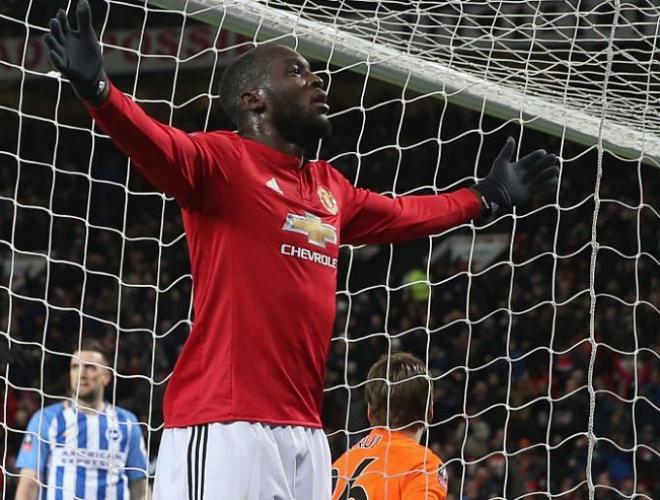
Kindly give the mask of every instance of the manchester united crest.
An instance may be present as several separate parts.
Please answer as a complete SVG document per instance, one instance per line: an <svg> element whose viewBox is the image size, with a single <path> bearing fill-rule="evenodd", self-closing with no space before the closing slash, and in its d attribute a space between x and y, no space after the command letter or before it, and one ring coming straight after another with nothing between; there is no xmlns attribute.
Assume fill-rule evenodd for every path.
<svg viewBox="0 0 660 500"><path fill-rule="evenodd" d="M336 199L330 191L324 187L318 187L317 193L322 204L327 211L334 215L338 213L338 205Z"/></svg>

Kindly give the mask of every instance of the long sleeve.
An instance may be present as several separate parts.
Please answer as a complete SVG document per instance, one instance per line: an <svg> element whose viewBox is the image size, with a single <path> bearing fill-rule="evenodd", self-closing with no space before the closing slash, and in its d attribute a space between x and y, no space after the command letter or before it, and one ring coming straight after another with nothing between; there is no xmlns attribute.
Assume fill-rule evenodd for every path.
<svg viewBox="0 0 660 500"><path fill-rule="evenodd" d="M162 124L150 116L137 104L111 84L108 101L98 107L89 107L90 113L104 132L108 134L119 149L130 158L143 175L159 190L175 198L184 207L193 205L199 201L198 191L211 174L222 177L227 176L222 150L212 145L205 133L189 134L176 128Z"/></svg>
<svg viewBox="0 0 660 500"><path fill-rule="evenodd" d="M341 232L342 243L361 244L399 242L423 237L441 232L446 229L466 222L479 216L482 208L481 202L475 193L465 188L443 195L402 196L394 199L352 186L346 180L347 190Z"/></svg>

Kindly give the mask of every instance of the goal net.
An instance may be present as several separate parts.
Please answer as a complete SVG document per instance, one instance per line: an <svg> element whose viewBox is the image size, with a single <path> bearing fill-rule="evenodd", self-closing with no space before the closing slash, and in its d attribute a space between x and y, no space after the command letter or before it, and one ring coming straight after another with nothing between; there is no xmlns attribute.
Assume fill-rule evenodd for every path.
<svg viewBox="0 0 660 500"><path fill-rule="evenodd" d="M91 2L108 72L115 84L160 120L188 131L232 127L218 109L217 80L226 64L256 44L278 41L302 52L327 82L334 132L314 153L340 169L354 184L393 196L443 193L483 178L507 135L517 138L517 156L542 147L562 158L559 191L537 195L526 208L487 222L466 224L423 240L397 245L342 247L337 294L337 318L328 361L323 419L334 459L370 431L363 394L367 370L381 355L404 349L424 359L435 387L429 398L435 412L421 440L445 461L450 499L521 498L660 498L660 199L660 8L652 0L594 0L554 1L96 0ZM76 8L71 0L24 0L0 4L0 306L0 498L13 498L18 472L15 461L30 415L50 404L70 399L68 364L82 338L99 339L113 352L108 400L136 413L146 440L151 474L162 429L162 394L192 321L191 281L184 233L177 204L151 187L92 122L64 79L50 69L40 38L58 8Z"/></svg>

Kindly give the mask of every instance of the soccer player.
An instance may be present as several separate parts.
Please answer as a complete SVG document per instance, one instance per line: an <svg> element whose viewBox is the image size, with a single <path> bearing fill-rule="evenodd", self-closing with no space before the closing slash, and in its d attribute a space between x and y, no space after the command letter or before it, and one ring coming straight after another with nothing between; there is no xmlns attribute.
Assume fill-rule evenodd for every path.
<svg viewBox="0 0 660 500"><path fill-rule="evenodd" d="M107 357L101 343L90 339L84 339L80 350L74 351L70 365L70 385L72 400L45 407L31 417L16 463L20 474L15 500L65 500L82 499L89 500L114 499L139 500L148 498L147 459L143 436L134 414L104 400L104 390L111 380Z"/></svg>
<svg viewBox="0 0 660 500"><path fill-rule="evenodd" d="M394 242L423 237L479 217L490 210L501 210L523 203L546 183L558 182L556 158L539 149L518 161L510 160L516 143L510 138L488 176L473 187L438 196L407 196L394 199L356 188L327 162L305 158L305 146L330 133L329 109L322 79L311 71L308 61L290 48L268 44L247 52L226 68L219 89L222 106L239 130L187 133L156 121L111 83L104 70L100 46L94 32L88 0L78 0L74 30L62 10L50 22L50 32L43 37L52 63L70 82L98 125L156 188L176 199L181 207L193 275L195 321L169 381L164 402L165 427L159 451L154 488L156 499L268 499L327 500L330 496L330 452L320 419L325 366L334 319L339 244Z"/></svg>
<svg viewBox="0 0 660 500"><path fill-rule="evenodd" d="M333 463L333 500L366 500L370 499L387 500L445 500L447 492L447 476L440 458L427 448L419 443L425 428L425 422L430 422L433 417L432 399L433 387L423 362L413 355L401 352L382 357L370 369L365 390L370 426L377 427Z"/></svg>

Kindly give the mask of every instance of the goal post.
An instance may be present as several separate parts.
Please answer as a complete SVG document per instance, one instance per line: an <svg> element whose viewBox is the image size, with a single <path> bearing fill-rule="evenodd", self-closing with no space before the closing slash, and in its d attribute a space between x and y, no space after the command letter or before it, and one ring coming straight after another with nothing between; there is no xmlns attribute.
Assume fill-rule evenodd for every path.
<svg viewBox="0 0 660 500"><path fill-rule="evenodd" d="M587 146L600 144L609 151L627 158L641 158L645 163L660 166L660 138L657 106L651 98L652 89L659 84L651 72L658 62L653 59L660 33L656 12L650 12L645 24L650 24L648 53L636 60L634 54L616 50L617 35L623 26L630 25L621 12L632 7L622 1L606 2L612 5L613 22L603 27L600 42L606 46L594 51L593 57L604 51L606 68L600 93L596 87L582 103L571 95L569 79L552 93L527 85L511 84L511 75L480 75L453 67L450 57L438 57L437 46L415 50L415 25L403 40L389 40L380 33L378 13L359 19L350 18L343 22L339 10L319 16L308 15L303 6L311 10L315 2L304 2L302 7L292 6L283 1L233 0L149 0L149 4L180 13L222 29L238 32L259 43L293 35L296 47L303 55L324 61L331 65L362 73L368 72L369 76L426 95L433 95L455 104L505 120L519 120L528 127ZM641 67L648 66L647 97L617 104L619 109L629 103L631 116L611 116L608 89L614 56L624 57ZM538 35L554 28L552 21L566 16L544 19L539 5L525 34L530 50ZM511 67L511 73L521 71L533 81L533 75L542 76L543 71L531 64L532 51L522 49L521 59L528 58L524 67ZM493 51L501 50L501 42L491 33L480 37ZM573 27L573 35L561 33L563 45L578 41L579 24ZM580 72L580 64L569 61L561 73ZM423 4L415 7L412 2L410 8L413 17L421 18ZM551 74L560 61L550 61L547 73ZM503 39L518 28L513 24L504 31ZM547 50L551 52L559 40L552 40ZM437 2L439 7L462 2ZM426 9L434 10L430 2ZM629 35L621 40L627 43ZM551 83L562 84L561 79ZM633 124L636 117L640 124Z"/></svg>

